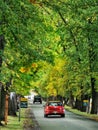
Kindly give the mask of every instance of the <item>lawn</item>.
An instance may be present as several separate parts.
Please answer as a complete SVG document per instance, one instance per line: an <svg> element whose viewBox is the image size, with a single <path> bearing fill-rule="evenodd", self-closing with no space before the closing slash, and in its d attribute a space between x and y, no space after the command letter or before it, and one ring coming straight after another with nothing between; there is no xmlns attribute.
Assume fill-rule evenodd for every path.
<svg viewBox="0 0 98 130"><path fill-rule="evenodd" d="M17 112L17 116L16 117L14 116L8 116L8 121L6 126L4 123L3 121L4 126L0 126L0 130L23 130L23 123L25 119L25 114L26 108L22 108L24 109L21 109L20 120L19 122L19 112Z"/></svg>
<svg viewBox="0 0 98 130"><path fill-rule="evenodd" d="M65 104L65 109L79 115L84 116L90 119L92 119L98 121L98 115L94 114L90 114L86 112L82 112L76 109L72 109L72 108L66 105Z"/></svg>

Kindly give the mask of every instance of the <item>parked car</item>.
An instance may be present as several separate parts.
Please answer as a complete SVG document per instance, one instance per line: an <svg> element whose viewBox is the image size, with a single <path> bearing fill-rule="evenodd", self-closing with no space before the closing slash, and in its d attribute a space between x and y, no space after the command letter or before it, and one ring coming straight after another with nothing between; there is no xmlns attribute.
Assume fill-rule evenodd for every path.
<svg viewBox="0 0 98 130"><path fill-rule="evenodd" d="M65 117L65 109L61 101L48 101L44 106L44 117L48 117L48 115L61 115L61 117Z"/></svg>
<svg viewBox="0 0 98 130"><path fill-rule="evenodd" d="M34 97L33 103L38 103L42 104L42 100L41 96L37 95L35 96Z"/></svg>

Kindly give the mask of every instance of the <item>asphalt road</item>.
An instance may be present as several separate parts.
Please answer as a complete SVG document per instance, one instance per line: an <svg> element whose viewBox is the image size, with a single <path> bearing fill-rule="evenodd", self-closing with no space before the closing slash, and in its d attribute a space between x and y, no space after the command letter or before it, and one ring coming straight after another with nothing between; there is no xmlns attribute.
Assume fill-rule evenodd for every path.
<svg viewBox="0 0 98 130"><path fill-rule="evenodd" d="M33 112L37 121L38 121L41 130L98 130L98 122L84 118L84 117L76 115L72 113L65 110L65 118L61 118L60 116L55 116L57 117L52 116L47 118L44 118L43 107L43 105L37 104L33 104Z"/></svg>

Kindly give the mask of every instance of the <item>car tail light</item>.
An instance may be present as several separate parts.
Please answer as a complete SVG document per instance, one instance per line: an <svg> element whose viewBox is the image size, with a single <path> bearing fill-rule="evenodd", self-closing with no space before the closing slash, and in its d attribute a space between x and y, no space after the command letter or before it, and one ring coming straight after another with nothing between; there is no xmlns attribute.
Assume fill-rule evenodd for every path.
<svg viewBox="0 0 98 130"><path fill-rule="evenodd" d="M66 109L62 108L63 112L65 112L65 110Z"/></svg>
<svg viewBox="0 0 98 130"><path fill-rule="evenodd" d="M65 110L62 106L61 109L62 111L66 111Z"/></svg>
<svg viewBox="0 0 98 130"><path fill-rule="evenodd" d="M47 105L45 109L48 110L49 110L49 107Z"/></svg>

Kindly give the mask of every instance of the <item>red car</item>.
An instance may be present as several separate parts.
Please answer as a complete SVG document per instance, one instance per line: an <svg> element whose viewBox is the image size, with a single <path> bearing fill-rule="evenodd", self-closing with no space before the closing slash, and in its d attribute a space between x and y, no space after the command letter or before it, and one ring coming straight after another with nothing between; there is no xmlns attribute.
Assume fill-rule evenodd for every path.
<svg viewBox="0 0 98 130"><path fill-rule="evenodd" d="M45 104L44 109L44 117L48 117L48 115L61 115L61 117L65 117L65 110L63 105L62 102L58 101L49 101Z"/></svg>

